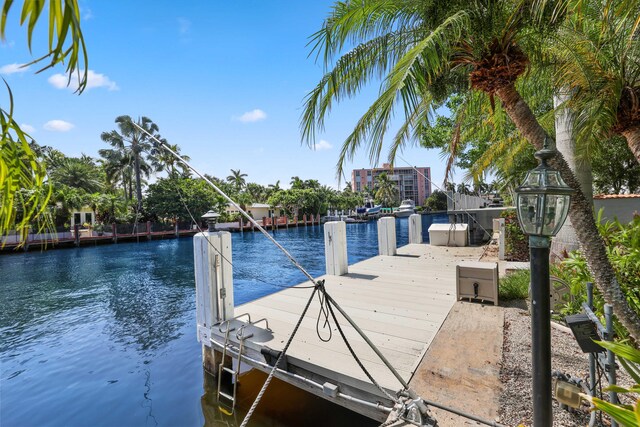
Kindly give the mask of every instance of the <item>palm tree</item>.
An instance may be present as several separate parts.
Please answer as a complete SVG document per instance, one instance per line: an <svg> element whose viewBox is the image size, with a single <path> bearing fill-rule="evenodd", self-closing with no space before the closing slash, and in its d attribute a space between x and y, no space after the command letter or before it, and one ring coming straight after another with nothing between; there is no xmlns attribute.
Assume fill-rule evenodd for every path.
<svg viewBox="0 0 640 427"><path fill-rule="evenodd" d="M304 181L299 178L298 176L293 176L295 177L291 177L291 179L290 184L292 189L300 189L304 188Z"/></svg>
<svg viewBox="0 0 640 427"><path fill-rule="evenodd" d="M240 172L240 169L236 170L231 169L231 175L227 176L226 181L233 184L237 193L240 193L246 185L246 181L245 179L248 175Z"/></svg>
<svg viewBox="0 0 640 427"><path fill-rule="evenodd" d="M109 132L102 132L101 139L111 145L116 150L121 152L125 158L128 154L132 158L135 177L137 208L138 213L142 210L142 174L144 173L148 176L151 168L146 164L146 159L151 159L151 150L153 146L151 139L147 134L139 130L133 123L131 117L127 115L116 117L115 122L118 126L119 130L113 130ZM151 119L143 116L137 120L136 124L155 137L160 138L158 134L159 128Z"/></svg>
<svg viewBox="0 0 640 427"><path fill-rule="evenodd" d="M469 185L465 183L459 183L457 187L457 193L465 195L471 194L470 193Z"/></svg>
<svg viewBox="0 0 640 427"><path fill-rule="evenodd" d="M541 58L542 35L552 32L564 16L555 11L567 11L555 2L513 2L493 0L475 1L429 2L398 0L363 0L355 2L336 2L321 30L312 37L314 48L329 70L306 98L301 121L302 137L312 146L316 131L323 128L325 117L335 103L358 94L363 85L372 79L384 75L378 97L358 122L343 144L338 163L337 176L341 175L346 160L351 159L361 145L367 145L372 163L377 163L389 124L398 103L404 111L404 121L392 140L389 156L392 161L398 149L408 142L419 140L422 130L429 125L429 116L451 93L465 93L470 90L487 94L493 106L496 98L521 135L538 150L550 137L516 87L516 81L529 67L531 58ZM550 163L559 171L568 185L577 190L570 209L570 218L577 231L582 248L597 285L607 302L612 304L621 321L635 339L640 339L640 316L631 309L617 281L603 242L596 227L591 205L580 190L579 185L567 163L560 155ZM357 45L333 62L346 45Z"/></svg>
<svg viewBox="0 0 640 427"><path fill-rule="evenodd" d="M134 172L133 165L133 157L130 152L124 152L114 149L99 149L99 154L102 158L100 161L105 172L106 179L107 183L111 188L115 189L116 185L121 184L124 192L125 199L130 201L133 197L133 193L132 189Z"/></svg>
<svg viewBox="0 0 640 427"><path fill-rule="evenodd" d="M379 174L376 178L376 185L375 198L382 204L386 207L390 207L396 205L398 201L398 188L395 182L390 179L386 172L384 172Z"/></svg>
<svg viewBox="0 0 640 427"><path fill-rule="evenodd" d="M151 165L157 173L158 172L167 171L170 178L178 175L177 168L181 170L180 175L185 177L190 175L190 171L188 167L179 161L175 156L165 149L161 147L155 147L152 149L153 157L152 155ZM170 144L166 143L166 140L158 138L163 142L174 152L187 161L191 160L189 156L182 154L180 148L177 144Z"/></svg>
<svg viewBox="0 0 640 427"><path fill-rule="evenodd" d="M101 189L101 183L98 174L98 170L91 158L85 160L73 158L66 158L59 167L54 170L52 174L52 179L57 183L76 188L81 189L88 193L92 193Z"/></svg>
<svg viewBox="0 0 640 427"><path fill-rule="evenodd" d="M571 96L565 100L568 108L576 112L576 124L578 139L588 144L598 144L609 139L612 133L621 135L626 138L628 145L636 159L640 164L640 41L637 36L638 20L638 1L605 0L597 3L585 3L586 10L571 19L567 19L559 34L554 52L559 63L555 76L560 87Z"/></svg>

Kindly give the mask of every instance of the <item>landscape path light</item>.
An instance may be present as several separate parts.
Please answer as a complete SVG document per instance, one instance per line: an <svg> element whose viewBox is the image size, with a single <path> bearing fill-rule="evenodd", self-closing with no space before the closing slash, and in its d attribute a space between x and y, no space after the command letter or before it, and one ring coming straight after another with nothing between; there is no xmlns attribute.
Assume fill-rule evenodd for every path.
<svg viewBox="0 0 640 427"><path fill-rule="evenodd" d="M559 172L548 165L547 161L555 156L557 151L548 148L548 139L545 139L544 147L534 155L541 162L537 167L528 172L522 185L516 189L516 209L519 222L525 234L529 235L531 284L532 355L533 383L533 427L552 427L551 367L550 310L550 276L549 271L550 237L555 236L565 222L569 208L571 196L574 192L562 179Z"/></svg>
<svg viewBox="0 0 640 427"><path fill-rule="evenodd" d="M204 214L201 218L207 221L208 227L208 232L212 232L216 231L216 225L217 221L220 216L221 215L217 213L212 210L209 210L208 212Z"/></svg>

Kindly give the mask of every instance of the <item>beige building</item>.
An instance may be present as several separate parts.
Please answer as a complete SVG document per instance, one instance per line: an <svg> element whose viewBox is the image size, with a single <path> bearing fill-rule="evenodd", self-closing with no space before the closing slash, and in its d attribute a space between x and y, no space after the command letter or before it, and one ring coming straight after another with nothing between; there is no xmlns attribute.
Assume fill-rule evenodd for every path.
<svg viewBox="0 0 640 427"><path fill-rule="evenodd" d="M254 203L246 206L246 210L253 218L258 220L264 217L272 217L275 210L271 208L269 204ZM239 212L233 205L229 204L224 211L228 214L234 214Z"/></svg>
<svg viewBox="0 0 640 427"><path fill-rule="evenodd" d="M95 222L95 212L88 206L84 206L79 210L72 211L71 215L70 224L70 228L73 229L76 223L81 227L83 227L83 224L88 224L91 226L93 226Z"/></svg>

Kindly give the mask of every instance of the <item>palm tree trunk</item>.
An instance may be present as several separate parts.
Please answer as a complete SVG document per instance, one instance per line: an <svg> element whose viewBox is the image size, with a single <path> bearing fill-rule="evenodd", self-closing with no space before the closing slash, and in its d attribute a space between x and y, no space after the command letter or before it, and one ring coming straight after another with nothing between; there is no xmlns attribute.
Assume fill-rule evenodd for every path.
<svg viewBox="0 0 640 427"><path fill-rule="evenodd" d="M566 161L562 156L557 156L549 163L560 172L562 177L571 188L576 189L569 212L569 216L574 226L590 271L598 288L603 295L606 302L612 305L618 318L636 342L640 342L640 317L629 305L621 289L611 264L608 258L604 243L597 229L593 215L592 207L581 190L579 184ZM505 109L516 126L526 139L539 150L543 147L544 139L548 136L533 114L528 105L522 98L512 83L496 91L496 94L502 102Z"/></svg>
<svg viewBox="0 0 640 427"><path fill-rule="evenodd" d="M640 126L636 126L628 129L622 132L622 134L626 139L629 147L636 159L639 164L640 162Z"/></svg>
<svg viewBox="0 0 640 427"><path fill-rule="evenodd" d="M562 155L580 183L580 187L588 202L592 204L593 193L592 192L592 174L590 164L588 160L578 161L575 154L576 150L575 140L573 130L573 112L566 108L558 109L570 98L570 93L561 89L557 95L553 97L555 113L556 148ZM564 254L579 249L579 240L570 217L552 240L551 249L552 258L561 258Z"/></svg>
<svg viewBox="0 0 640 427"><path fill-rule="evenodd" d="M139 158L139 154L136 150L134 153L134 162L136 182L136 187L137 207L137 211L140 212L142 207L142 200L141 179L140 162Z"/></svg>

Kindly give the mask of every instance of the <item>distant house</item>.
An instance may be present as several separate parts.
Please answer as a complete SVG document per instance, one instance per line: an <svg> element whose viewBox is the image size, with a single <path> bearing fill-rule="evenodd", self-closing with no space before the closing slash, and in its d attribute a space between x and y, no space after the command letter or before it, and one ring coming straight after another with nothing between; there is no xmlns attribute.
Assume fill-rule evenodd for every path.
<svg viewBox="0 0 640 427"><path fill-rule="evenodd" d="M79 224L81 228L85 223L90 225L94 227L96 214L89 206L84 206L79 210L72 211L71 215L70 226L72 230L74 228L75 224Z"/></svg>
<svg viewBox="0 0 640 427"><path fill-rule="evenodd" d="M247 205L245 210L249 214L255 219L261 219L264 217L270 217L274 216L275 209L272 209L270 205L261 203L252 203L254 204ZM228 214L234 214L239 212L233 205L229 204L224 211Z"/></svg>

